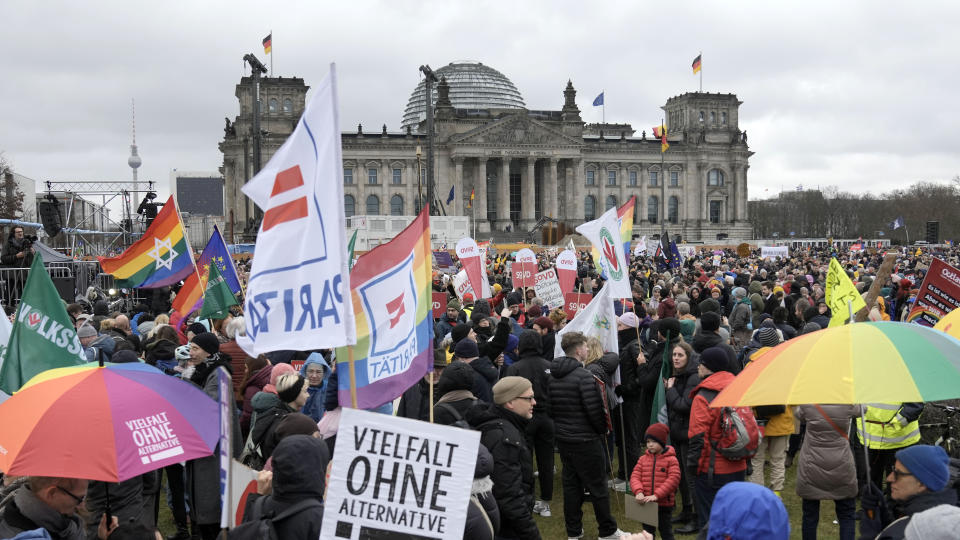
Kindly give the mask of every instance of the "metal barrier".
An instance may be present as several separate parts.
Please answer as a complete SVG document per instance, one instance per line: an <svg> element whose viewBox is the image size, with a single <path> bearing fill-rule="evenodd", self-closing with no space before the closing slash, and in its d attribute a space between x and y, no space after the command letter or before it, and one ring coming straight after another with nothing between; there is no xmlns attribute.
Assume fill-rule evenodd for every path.
<svg viewBox="0 0 960 540"><path fill-rule="evenodd" d="M30 270L29 268L0 268L0 302L5 305L16 306L20 301L25 283ZM46 270L55 281L60 280L69 280L74 276L71 268L64 266L46 266Z"/></svg>
<svg viewBox="0 0 960 540"><path fill-rule="evenodd" d="M107 292L116 288L114 276L102 272L98 261L70 261L45 264L45 269L51 277L61 297L69 303L74 302L78 297L87 295L88 288L92 287L98 292L97 297L110 301ZM19 303L30 268L0 268L0 304L16 307ZM149 299L150 291L136 289L119 295L132 303Z"/></svg>

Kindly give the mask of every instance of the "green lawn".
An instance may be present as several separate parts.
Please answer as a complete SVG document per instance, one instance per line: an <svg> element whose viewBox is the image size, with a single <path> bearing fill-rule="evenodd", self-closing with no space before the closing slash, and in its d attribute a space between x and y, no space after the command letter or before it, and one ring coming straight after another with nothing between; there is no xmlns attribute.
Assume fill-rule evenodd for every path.
<svg viewBox="0 0 960 540"><path fill-rule="evenodd" d="M534 516L544 539L554 540L567 538L563 522L562 510L561 461L556 454L557 473L555 477L554 499L551 503L552 516L548 518ZM785 487L782 496L790 518L791 528L791 539L800 539L801 501L796 495L794 487L796 472L796 464L787 470ZM833 502L824 502L821 506L820 526L817 537L825 539L837 538L839 528L834 522L835 516ZM630 532L639 532L643 528L640 523L624 518L623 494L611 490L611 504L613 512L621 529ZM161 491L159 526L164 535L173 534L175 529L164 493ZM584 505L584 540L592 540L597 538L597 528L592 506L589 502ZM696 538L692 535L675 535L681 538ZM537 493L539 493L539 484L536 485ZM679 505L679 493L676 499Z"/></svg>

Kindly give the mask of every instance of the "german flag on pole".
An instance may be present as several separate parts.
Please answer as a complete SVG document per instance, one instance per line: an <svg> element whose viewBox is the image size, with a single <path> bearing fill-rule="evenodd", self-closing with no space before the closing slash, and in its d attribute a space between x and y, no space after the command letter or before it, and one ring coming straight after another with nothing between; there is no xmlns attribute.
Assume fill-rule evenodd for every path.
<svg viewBox="0 0 960 540"><path fill-rule="evenodd" d="M261 41L263 45L265 54L270 54L272 49L272 32Z"/></svg>
<svg viewBox="0 0 960 540"><path fill-rule="evenodd" d="M701 58L702 54L698 54L698 56L693 60L692 64L692 68L693 74L694 74L698 73L701 69Z"/></svg>
<svg viewBox="0 0 960 540"><path fill-rule="evenodd" d="M664 125L652 127L653 133L655 138L659 138L661 141L661 153L665 152L669 147L667 140L667 129Z"/></svg>
<svg viewBox="0 0 960 540"><path fill-rule="evenodd" d="M112 258L98 257L104 272L113 275L117 286L131 288L157 288L167 286L181 281L194 271L194 262L174 200L172 195L166 202L158 215L140 239L120 255Z"/></svg>
<svg viewBox="0 0 960 540"><path fill-rule="evenodd" d="M468 206L466 207L471 208L472 208L473 201L475 197L475 189L472 189L470 194Z"/></svg>

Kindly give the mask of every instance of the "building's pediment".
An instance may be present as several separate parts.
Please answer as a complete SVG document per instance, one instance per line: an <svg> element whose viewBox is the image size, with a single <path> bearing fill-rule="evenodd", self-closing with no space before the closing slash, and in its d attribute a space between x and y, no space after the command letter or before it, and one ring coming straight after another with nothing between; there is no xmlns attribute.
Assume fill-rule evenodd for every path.
<svg viewBox="0 0 960 540"><path fill-rule="evenodd" d="M448 143L456 145L492 145L515 146L531 145L542 146L558 146L583 145L582 141L565 134L529 117L524 112L514 114L508 114L487 125L481 126L467 132L451 136Z"/></svg>

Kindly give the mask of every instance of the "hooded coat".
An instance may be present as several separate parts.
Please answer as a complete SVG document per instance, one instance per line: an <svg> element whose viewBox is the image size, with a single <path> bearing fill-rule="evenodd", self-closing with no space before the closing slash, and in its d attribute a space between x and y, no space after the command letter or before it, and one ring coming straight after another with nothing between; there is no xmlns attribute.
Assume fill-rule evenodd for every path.
<svg viewBox="0 0 960 540"><path fill-rule="evenodd" d="M506 371L506 376L522 376L531 382L535 396L534 414L550 414L549 394L550 372L550 363L542 355L541 346L542 342L541 337L538 333L532 330L527 330L521 333L518 346L519 360L508 367Z"/></svg>
<svg viewBox="0 0 960 540"><path fill-rule="evenodd" d="M269 363L252 374L246 382L244 386L241 390L243 397L243 403L241 417L240 416L241 429L243 433L248 433L250 429L253 413L255 409L254 405L255 397L263 391L264 386L269 384L272 368ZM269 394L275 396L275 394Z"/></svg>
<svg viewBox="0 0 960 540"><path fill-rule="evenodd" d="M555 424L556 440L568 442L584 442L598 439L607 433L607 423L603 403L604 396L600 393L600 388L592 374L583 367L578 359L566 356L554 358L550 368L551 374L549 389L551 401L551 411Z"/></svg>
<svg viewBox="0 0 960 540"><path fill-rule="evenodd" d="M496 500L493 494L493 482L490 477L494 472L494 458L482 443L478 447L478 453L475 468L474 477L471 488L471 498L468 508L463 536L464 540L493 540L500 528L500 515Z"/></svg>
<svg viewBox="0 0 960 540"><path fill-rule="evenodd" d="M325 410L324 403L325 390L332 370L320 352L313 352L308 356L300 370L300 375L306 379L306 374L307 366L311 364L319 364L324 368L323 380L320 386L308 386L309 397L301 412L311 417L314 421L319 422Z"/></svg>
<svg viewBox="0 0 960 540"><path fill-rule="evenodd" d="M285 438L278 444L273 456L272 469L273 467L272 494L263 497L262 509L265 515L277 515L298 502L307 499L313 499L321 502L321 506L310 507L276 523L275 528L279 538L319 538L323 515L322 503L325 484L325 475L330 456L326 444L319 439L305 435L292 435ZM249 497L244 516L244 522L252 521L254 502L262 496L254 494Z"/></svg>
<svg viewBox="0 0 960 540"><path fill-rule="evenodd" d="M712 399L708 399L701 390L706 390L718 393L725 388L735 378L731 372L721 371L708 376L699 383L691 393L692 401L688 437L690 441L690 448L688 460L684 466L690 471L696 469L695 474L706 474L709 470L712 449L710 443L712 439L710 432L721 413L721 409L710 408L709 403ZM748 460L731 461L716 453L714 467L715 474L728 474L746 470Z"/></svg>
<svg viewBox="0 0 960 540"><path fill-rule="evenodd" d="M481 442L489 451L495 461L491 478L493 482L493 494L496 499L500 515L500 536L508 538L537 539L541 538L539 530L532 516L534 481L532 462L532 457L524 436L527 420L506 409L487 403L479 403L467 412L466 420L475 429L481 432Z"/></svg>
<svg viewBox="0 0 960 540"><path fill-rule="evenodd" d="M438 398L438 403L434 407L434 417L435 423L445 425L452 425L458 420L454 414L446 408L447 404L454 409L461 419L466 417L468 411L476 403L478 398L472 392L477 376L469 364L459 361L455 361L447 366L443 371L435 387L435 394ZM441 402L445 406L440 406Z"/></svg>
<svg viewBox="0 0 960 540"><path fill-rule="evenodd" d="M657 495L657 506L671 507L675 506L675 495L681 479L681 470L675 450L668 444L660 454L652 454L648 451L641 456L630 477L631 490L635 493L642 493L646 495Z"/></svg>
<svg viewBox="0 0 960 540"><path fill-rule="evenodd" d="M796 492L800 498L812 500L839 500L855 497L858 492L858 485L854 457L848 440L833 425L848 433L851 420L859 414L858 406L850 405L823 405L819 406L830 417L830 422L812 405L799 405L796 410L796 417L802 422L806 422L806 433L799 453L796 483Z"/></svg>

